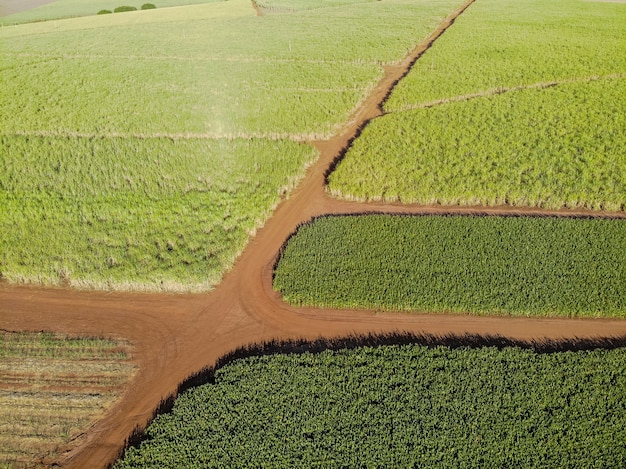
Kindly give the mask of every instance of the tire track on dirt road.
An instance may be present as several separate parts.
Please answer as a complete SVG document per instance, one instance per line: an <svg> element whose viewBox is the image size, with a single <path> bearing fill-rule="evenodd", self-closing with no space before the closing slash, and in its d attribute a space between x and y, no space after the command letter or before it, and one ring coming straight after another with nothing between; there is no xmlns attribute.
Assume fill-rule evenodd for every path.
<svg viewBox="0 0 626 469"><path fill-rule="evenodd" d="M292 307L284 303L272 286L272 271L276 257L285 241L299 225L318 215L356 211L403 212L498 211L502 213L517 213L521 211L547 212L535 209L501 208L423 207L394 204L360 204L330 199L325 190L326 174L370 120L381 114L381 106L397 82L409 71L411 66L474 0L469 0L450 15L398 65L386 68L384 77L338 134L330 140L311 142L321 152L318 160L307 169L306 175L288 197L280 203L272 216L250 241L233 268L211 293L194 295L108 292L87 292L58 288L39 288L0 284L0 328L11 330L45 330L82 335L96 335L130 340L135 347L134 360L140 369L122 399L81 438L61 450L58 457L43 461L44 465L83 468L106 467L117 455L125 440L135 428L145 426L162 399L174 394L179 384L190 375L214 363L218 358L243 345L273 340L337 338L355 334L384 333L403 331L439 335L468 333L498 335L518 339L615 337L626 334L626 321L610 320L486 317L464 315L391 313L372 310L360 311ZM579 212L561 211L565 216Z"/></svg>

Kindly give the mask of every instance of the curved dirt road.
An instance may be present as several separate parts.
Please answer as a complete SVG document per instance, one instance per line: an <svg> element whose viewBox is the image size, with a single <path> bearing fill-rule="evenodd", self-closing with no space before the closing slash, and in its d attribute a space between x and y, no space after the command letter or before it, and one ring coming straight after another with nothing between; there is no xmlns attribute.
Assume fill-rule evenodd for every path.
<svg viewBox="0 0 626 469"><path fill-rule="evenodd" d="M297 308L286 305L272 288L272 267L282 244L300 223L322 214L380 212L413 213L519 213L626 217L626 213L600 214L584 211L548 212L536 209L420 206L345 202L330 199L325 193L325 173L371 119L381 114L380 106L397 81L403 77L418 58L474 0L470 0L451 15L399 65L387 68L385 76L338 136L324 142L314 142L321 155L297 188L280 204L272 217L250 242L234 267L212 293L198 295L179 295L136 293L84 292L55 288L39 288L0 285L0 328L8 330L47 330L75 334L127 338L135 345L134 356L140 369L122 400L97 424L64 450L56 461L45 461L46 465L59 464L66 467L104 467L116 457L125 440L136 426L144 426L161 400L175 391L179 383L191 374L214 363L217 358L242 345L274 339L341 337L351 334L404 331L435 334L464 333L491 334L521 339L626 336L626 321L614 320L544 319L389 313L362 311Z"/></svg>

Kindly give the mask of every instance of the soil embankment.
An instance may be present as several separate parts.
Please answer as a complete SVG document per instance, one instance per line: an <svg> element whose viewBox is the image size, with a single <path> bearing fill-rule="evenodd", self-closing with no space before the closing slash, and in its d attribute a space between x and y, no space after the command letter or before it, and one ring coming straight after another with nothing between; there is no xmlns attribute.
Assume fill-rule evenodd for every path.
<svg viewBox="0 0 626 469"><path fill-rule="evenodd" d="M40 288L0 285L0 328L8 330L45 330L76 334L125 338L134 344L136 362L140 369L123 399L79 441L65 450L56 461L44 461L49 465L57 463L65 467L105 467L117 454L135 427L145 425L162 399L173 393L184 379L242 345L273 340L336 338L356 334L382 334L403 331L418 334L466 334L499 335L514 339L593 338L626 335L626 321L495 317L387 313L376 311L335 310L293 307L285 304L272 288L272 270L276 256L284 242L297 226L315 216L333 213L385 212L422 213L452 212L499 213L547 213L536 209L461 207L430 207L342 202L328 198L325 189L325 175L334 162L343 155L351 142L371 119L381 114L381 105L395 85L408 71L412 65L474 0L470 0L452 14L400 64L386 68L384 77L337 136L325 141L313 142L320 152L320 158L310 167L298 187L280 204L272 217L250 242L234 267L213 292L201 295L176 295L137 293L85 292L56 288ZM592 214L588 212L561 211L563 215Z"/></svg>

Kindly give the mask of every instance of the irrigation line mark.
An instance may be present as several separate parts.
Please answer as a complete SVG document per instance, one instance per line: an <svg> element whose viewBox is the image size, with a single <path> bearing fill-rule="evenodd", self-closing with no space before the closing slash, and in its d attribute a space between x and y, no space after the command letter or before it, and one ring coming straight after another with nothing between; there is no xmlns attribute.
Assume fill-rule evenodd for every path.
<svg viewBox="0 0 626 469"><path fill-rule="evenodd" d="M165 61L170 60L175 61L196 62L200 61L211 62L254 63L266 63L270 64L279 63L318 64L341 65L358 65L383 66L384 62L367 60L315 59L276 57L235 57L201 56L147 55L115 55L93 54L61 54L57 55L28 53L11 53L9 52L5 55L9 55L19 58L33 58L31 57L44 58L50 60L79 60L83 59L94 60L108 59L117 60L146 60Z"/></svg>
<svg viewBox="0 0 626 469"><path fill-rule="evenodd" d="M327 137L323 134L295 134L274 132L224 133L217 134L205 133L193 133L189 132L179 133L158 132L154 133L139 133L105 132L100 133L92 132L84 132L64 130L33 130L27 131L17 130L12 132L0 132L0 135L9 136L14 136L62 138L97 139L132 139L143 140L158 139L181 140L227 140L231 141L236 140L266 140L275 141L288 140L300 143L305 143Z"/></svg>
<svg viewBox="0 0 626 469"><path fill-rule="evenodd" d="M522 85L511 87L500 87L480 92L452 97L419 104L403 106L396 110L385 111L382 115L387 115L421 109L431 108L446 104L467 101L480 98L493 96L515 92L534 89L545 89L557 86L576 83L587 83L604 80L617 80L626 78L626 73L617 73L603 76L597 75L586 77L581 77L558 80L547 82L540 82L526 85Z"/></svg>

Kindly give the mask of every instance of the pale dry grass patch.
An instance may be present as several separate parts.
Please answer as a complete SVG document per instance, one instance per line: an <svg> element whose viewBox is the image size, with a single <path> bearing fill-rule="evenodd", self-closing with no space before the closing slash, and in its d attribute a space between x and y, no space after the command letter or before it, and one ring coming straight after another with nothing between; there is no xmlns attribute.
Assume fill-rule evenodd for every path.
<svg viewBox="0 0 626 469"><path fill-rule="evenodd" d="M20 333L2 332L0 336L0 439L0 467L20 468L25 467L35 467L42 458L52 455L57 448L75 439L98 420L123 392L124 386L137 370L130 358L132 347L128 342L89 338L76 338L43 333Z"/></svg>

